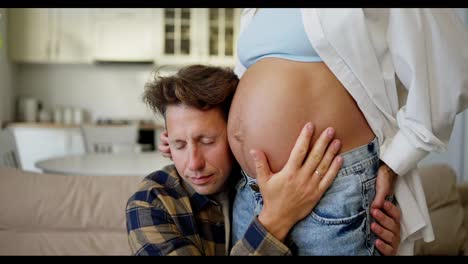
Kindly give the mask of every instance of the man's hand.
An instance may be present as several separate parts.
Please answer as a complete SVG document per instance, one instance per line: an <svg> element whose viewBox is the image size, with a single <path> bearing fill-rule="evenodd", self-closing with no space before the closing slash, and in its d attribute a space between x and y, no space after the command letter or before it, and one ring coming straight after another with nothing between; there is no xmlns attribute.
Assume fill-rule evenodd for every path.
<svg viewBox="0 0 468 264"><path fill-rule="evenodd" d="M251 153L255 161L256 173L259 187L263 197L263 208L258 217L258 219L267 230L280 241L284 239L294 224L308 215L319 201L324 193L332 183L342 165L343 161L342 157L336 155L341 146L340 141L336 139L331 143L335 132L333 128L329 128L322 132L310 152L309 147L313 132L313 126L309 122L302 130L298 138L287 162L283 169L274 175L271 171L266 156L262 151L252 149Z"/></svg>
<svg viewBox="0 0 468 264"><path fill-rule="evenodd" d="M162 154L163 156L172 160L172 158L169 145L168 134L167 130L166 130L161 133L160 134L159 138L160 140L158 145L158 149Z"/></svg>
<svg viewBox="0 0 468 264"><path fill-rule="evenodd" d="M384 211L377 209L371 209L371 213L374 218L377 221L371 224L371 230L380 238L375 241L376 248L384 255L396 255L400 242L400 212L399 208L389 201L385 201L383 207Z"/></svg>
<svg viewBox="0 0 468 264"><path fill-rule="evenodd" d="M384 204L385 198L394 194L394 188L396 180L398 176L391 168L381 161L381 165L378 170L376 184L376 195L373 202L371 206L372 209L381 209Z"/></svg>

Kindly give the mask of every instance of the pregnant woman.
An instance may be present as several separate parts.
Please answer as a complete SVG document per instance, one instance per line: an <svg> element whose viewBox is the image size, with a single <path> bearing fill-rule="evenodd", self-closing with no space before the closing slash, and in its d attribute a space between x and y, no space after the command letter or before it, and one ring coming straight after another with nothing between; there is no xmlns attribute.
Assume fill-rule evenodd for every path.
<svg viewBox="0 0 468 264"><path fill-rule="evenodd" d="M238 60L235 70L240 79L231 107L228 120L228 137L230 146L243 171L243 179L238 183L233 215L233 242L242 237L252 218L260 212L263 202L256 181L256 170L250 152L254 148L264 152L273 175L283 167L304 123L312 121L318 132L327 127L336 128L336 137L342 141L341 154L345 162L334 182L310 215L295 225L289 236L291 247L296 249L298 255L380 255L375 246L375 236L370 230L374 218L372 208L382 208L385 198L394 201L393 192L402 212L400 254L413 254L414 240L422 238L427 242L434 239L423 190L416 169L416 164L431 151L445 150L454 123L455 115L467 107L468 38L464 27L451 9L380 9L374 10L348 9L246 9L242 14L238 48ZM315 174L322 175L327 168L318 168Z"/></svg>

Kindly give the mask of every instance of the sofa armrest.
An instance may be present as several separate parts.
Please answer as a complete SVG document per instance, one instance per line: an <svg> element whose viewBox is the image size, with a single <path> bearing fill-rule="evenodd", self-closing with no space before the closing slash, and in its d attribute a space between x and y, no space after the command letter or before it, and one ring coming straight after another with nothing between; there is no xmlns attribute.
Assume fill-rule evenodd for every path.
<svg viewBox="0 0 468 264"><path fill-rule="evenodd" d="M93 230L126 231L125 205L128 199L136 189L142 177L122 176L70 176L51 174L43 174L8 168L0 168L0 225L0 229L15 230L79 230Z"/></svg>
<svg viewBox="0 0 468 264"><path fill-rule="evenodd" d="M464 212L464 223L465 229L467 233L467 237L465 240L464 251L464 255L468 257L468 182L462 182L464 183L459 183L457 187L460 199L460 201L462 204Z"/></svg>
<svg viewBox="0 0 468 264"><path fill-rule="evenodd" d="M460 183L457 185L458 193L459 191L460 200L463 206L466 207L468 204L468 182L462 182L464 183Z"/></svg>
<svg viewBox="0 0 468 264"><path fill-rule="evenodd" d="M466 244L467 238L465 224L466 220L465 213L460 201L460 196L458 191L457 178L454 170L445 164L437 165L426 165L419 168L422 183L429 209L429 213L434 231L435 239L433 242L425 243L421 240L416 241L415 250L415 255L456 255L463 254Z"/></svg>

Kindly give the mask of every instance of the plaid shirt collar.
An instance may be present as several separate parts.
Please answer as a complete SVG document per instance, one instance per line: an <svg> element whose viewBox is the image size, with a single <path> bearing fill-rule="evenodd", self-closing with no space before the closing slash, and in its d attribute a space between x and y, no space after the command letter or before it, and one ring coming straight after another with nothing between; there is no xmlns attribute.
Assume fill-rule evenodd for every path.
<svg viewBox="0 0 468 264"><path fill-rule="evenodd" d="M204 195L199 194L194 190L192 186L183 180L181 178L181 184L188 194L191 202L192 207L195 213L196 212L200 211L203 209L210 203L217 204L217 202L213 200L209 199L209 197Z"/></svg>
<svg viewBox="0 0 468 264"><path fill-rule="evenodd" d="M219 202L212 198L212 196L202 195L196 192L192 186L182 179L182 177L175 175L179 175L176 170L175 166L174 165L170 165L163 169L171 176L177 176L173 179L175 179L175 184L180 184L185 191L186 191L188 195L194 212L198 212L202 210L209 204L219 205Z"/></svg>

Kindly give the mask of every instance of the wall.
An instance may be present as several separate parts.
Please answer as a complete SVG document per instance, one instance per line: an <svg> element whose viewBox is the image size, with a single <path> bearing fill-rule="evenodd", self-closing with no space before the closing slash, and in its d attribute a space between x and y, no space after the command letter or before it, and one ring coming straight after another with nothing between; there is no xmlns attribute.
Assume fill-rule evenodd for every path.
<svg viewBox="0 0 468 264"><path fill-rule="evenodd" d="M13 120L13 95L12 82L14 75L14 66L10 63L8 59L7 44L7 20L6 13L7 13L5 8L0 8L0 127L3 122Z"/></svg>
<svg viewBox="0 0 468 264"><path fill-rule="evenodd" d="M425 158L425 159L421 161L421 164L425 164L444 163L449 164L456 172L458 176L458 181L468 181L465 165L467 161L468 157L468 153L466 137L466 124L468 124L466 118L467 115L465 111L464 113L460 114L457 116L454 128L452 132L451 139L448 146L447 152L441 153L432 153Z"/></svg>
<svg viewBox="0 0 468 264"><path fill-rule="evenodd" d="M457 173L459 181L468 181L468 111L465 111L457 116L455 124L448 147L447 153L432 153L421 162L421 164L446 163L452 166L452 167ZM455 8L456 12L467 26L467 32L468 30L468 8Z"/></svg>
<svg viewBox="0 0 468 264"><path fill-rule="evenodd" d="M456 12L463 21L466 24L464 25L468 25L468 9L466 8L455 8L455 10Z"/></svg>
<svg viewBox="0 0 468 264"><path fill-rule="evenodd" d="M17 96L29 96L39 99L44 105L46 109L50 109L58 105L75 106L83 108L89 113L92 120L112 118L117 119L154 119L154 115L141 100L141 96L144 90L144 85L152 76L153 65L129 64L106 64L84 65L58 64L19 64L17 70Z"/></svg>

